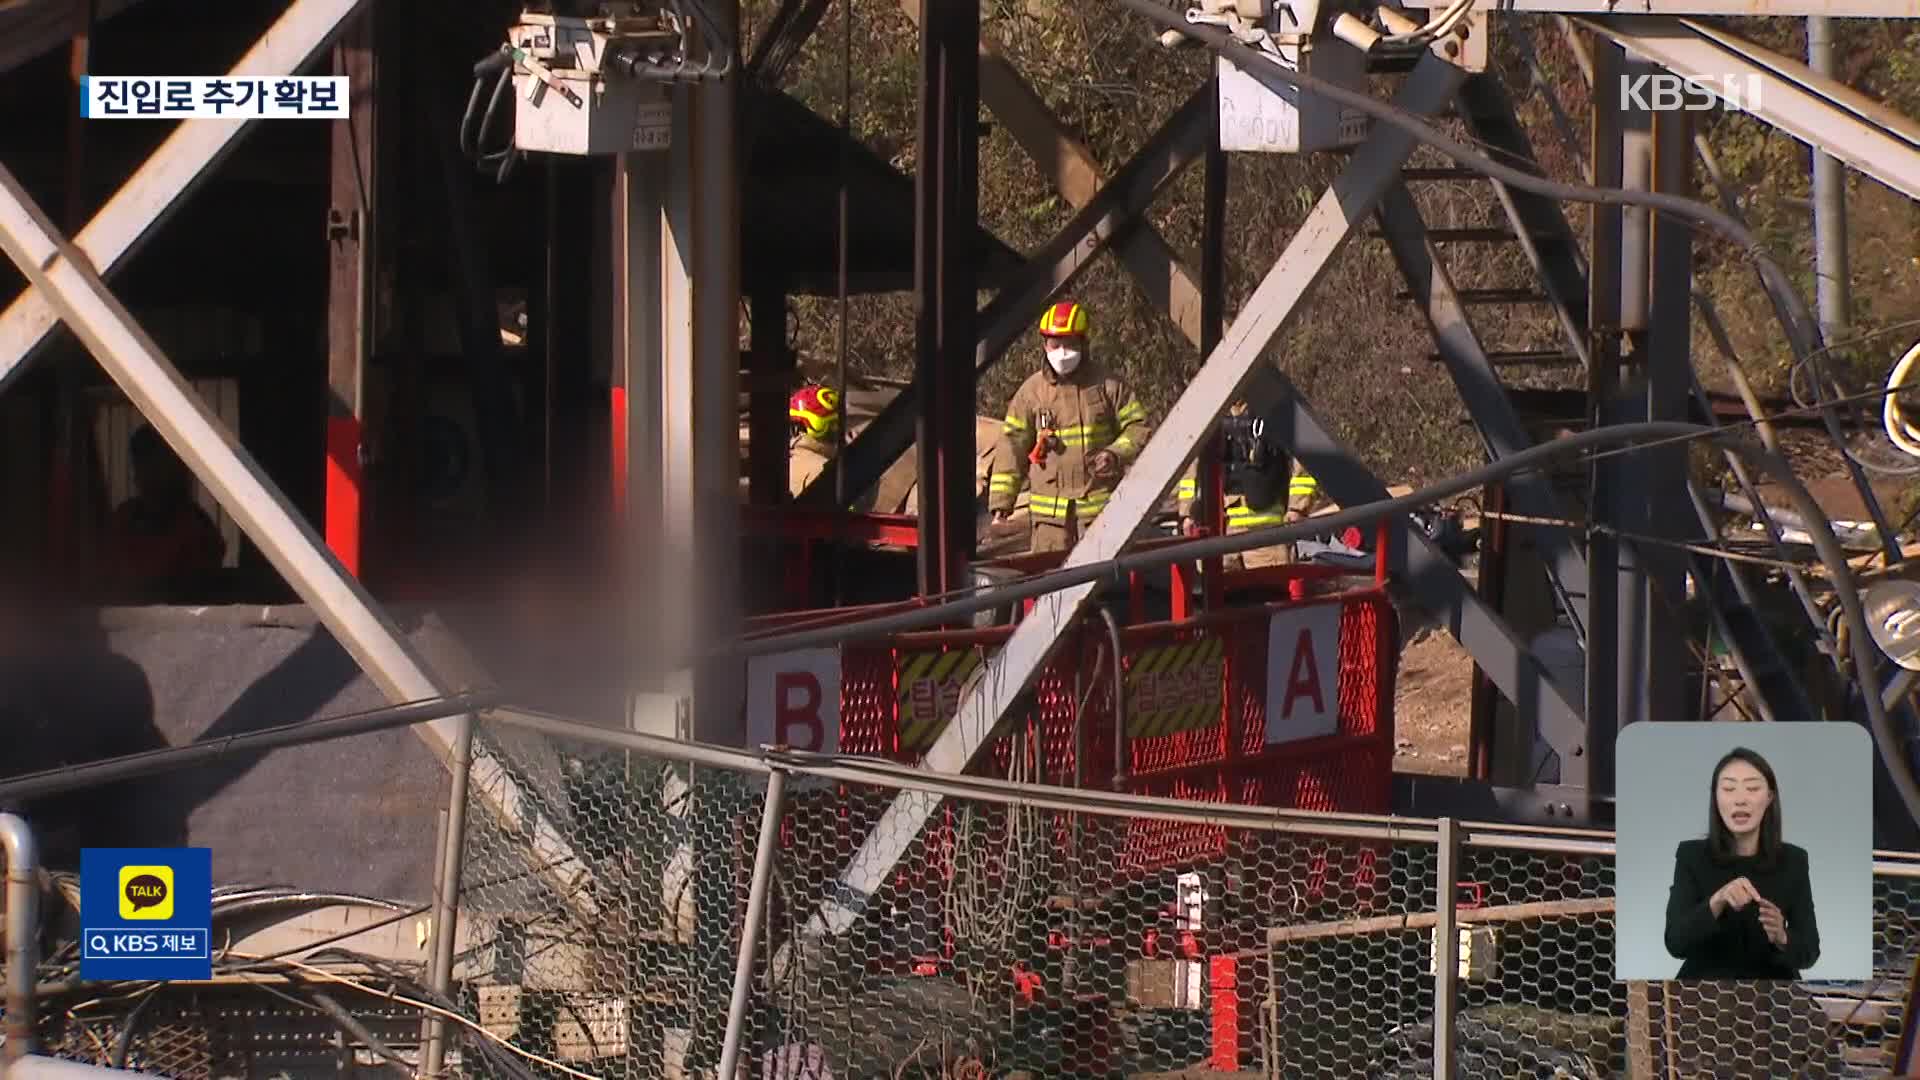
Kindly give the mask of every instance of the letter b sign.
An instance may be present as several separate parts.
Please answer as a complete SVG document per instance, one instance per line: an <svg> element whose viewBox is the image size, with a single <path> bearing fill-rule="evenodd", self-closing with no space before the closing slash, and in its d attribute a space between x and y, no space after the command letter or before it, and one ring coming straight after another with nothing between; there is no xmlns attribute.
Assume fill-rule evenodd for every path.
<svg viewBox="0 0 1920 1080"><path fill-rule="evenodd" d="M801 751L833 753L838 751L840 684L839 654L837 649L809 649L748 660L748 746L783 745Z"/></svg>

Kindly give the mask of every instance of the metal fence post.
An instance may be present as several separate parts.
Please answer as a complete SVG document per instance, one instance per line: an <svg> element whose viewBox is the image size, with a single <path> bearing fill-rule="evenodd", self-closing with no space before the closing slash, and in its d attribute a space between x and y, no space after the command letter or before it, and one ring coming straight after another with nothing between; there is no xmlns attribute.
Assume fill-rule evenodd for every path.
<svg viewBox="0 0 1920 1080"><path fill-rule="evenodd" d="M31 1051L34 1032L34 1000L37 977L36 943L38 930L38 853L34 837L26 821L14 814L0 813L0 842L5 853L7 969L5 1003L5 1062L17 1062Z"/></svg>
<svg viewBox="0 0 1920 1080"><path fill-rule="evenodd" d="M1458 922L1456 916L1456 889L1459 843L1455 819L1443 817L1437 820L1438 830L1435 908L1433 1045L1434 1053L1433 1080L1452 1080L1455 1075L1455 991L1459 958Z"/></svg>
<svg viewBox="0 0 1920 1080"><path fill-rule="evenodd" d="M439 858L432 919L433 942L429 986L439 995L451 998L459 897L464 859L465 823L472 766L473 717L467 715L458 721L449 761L452 777ZM446 1019L436 1014L429 1019L428 1036L422 1063L422 1075L430 1079L441 1076L447 1044Z"/></svg>
<svg viewBox="0 0 1920 1080"><path fill-rule="evenodd" d="M730 1080L736 1075L741 1045L746 1027L755 953L766 907L784 805L785 771L776 767L769 773L760 830L732 986L730 1005L718 1072L718 1080Z"/></svg>

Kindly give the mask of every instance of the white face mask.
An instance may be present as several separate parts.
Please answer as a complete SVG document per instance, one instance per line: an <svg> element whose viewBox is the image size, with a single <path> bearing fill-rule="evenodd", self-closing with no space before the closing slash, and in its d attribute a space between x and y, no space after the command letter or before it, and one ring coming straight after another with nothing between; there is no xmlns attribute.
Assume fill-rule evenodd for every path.
<svg viewBox="0 0 1920 1080"><path fill-rule="evenodd" d="M1065 376L1075 370L1081 361L1081 350L1070 346L1048 343L1046 351L1048 365L1059 375Z"/></svg>

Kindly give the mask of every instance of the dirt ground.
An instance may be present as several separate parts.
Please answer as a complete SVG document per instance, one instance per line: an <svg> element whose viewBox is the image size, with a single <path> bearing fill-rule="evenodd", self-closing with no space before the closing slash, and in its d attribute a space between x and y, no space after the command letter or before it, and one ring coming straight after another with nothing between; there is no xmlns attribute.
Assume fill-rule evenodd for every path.
<svg viewBox="0 0 1920 1080"><path fill-rule="evenodd" d="M1406 619L1411 632L1405 633L1396 687L1396 749L1394 768L1399 772L1460 776L1465 774L1473 666L1467 652L1443 629L1431 626L1413 626L1413 619Z"/></svg>

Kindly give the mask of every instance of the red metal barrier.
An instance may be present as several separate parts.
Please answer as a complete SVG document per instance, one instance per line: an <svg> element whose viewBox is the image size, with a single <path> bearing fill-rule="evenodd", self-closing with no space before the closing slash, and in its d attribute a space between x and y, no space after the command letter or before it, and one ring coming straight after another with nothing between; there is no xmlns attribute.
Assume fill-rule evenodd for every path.
<svg viewBox="0 0 1920 1080"><path fill-rule="evenodd" d="M1388 805L1392 748L1392 695L1398 651L1397 618L1389 600L1377 587L1294 603L1228 610L1188 621L1131 627L1121 632L1125 681L1122 790L1203 801L1381 813ZM968 680L1013 631L1001 629L899 636L886 644L848 647L841 652L840 751L916 762L954 715ZM1106 633L1097 626L1074 634L1037 680L1029 707L976 765L976 772L1112 790L1115 786L1115 719ZM1016 762L1013 749L1037 735L1040 760ZM1269 678L1276 629L1290 636L1277 648L1284 670Z"/></svg>
<svg viewBox="0 0 1920 1080"><path fill-rule="evenodd" d="M1219 610L1197 618L1121 629L1122 691L1116 711L1108 631L1098 619L1069 635L998 737L969 771L1056 785L1131 792L1198 802L1377 813L1390 809L1394 692L1399 646L1398 616L1382 588L1374 586L1312 599ZM1383 844L1332 839L1306 847L1275 834L1148 818L1127 820L1089 855L1127 887L1106 894L1143 900L1163 894L1167 872L1235 863L1271 871L1235 881L1235 904L1244 912L1286 912L1304 903L1328 918L1372 914L1385 894L1373 881L1389 869ZM832 750L914 763L948 726L972 680L1014 631L999 628L902 635L883 641L838 650L839 712ZM1255 982L1231 958L1239 950L1256 946L1266 921L1181 932L1178 944L1166 937L1177 925L1141 907L1123 924L1131 928L1101 943L1062 940L1055 946L1149 957L1168 950L1206 965L1212 1028L1209 1059L1228 1072L1243 1060L1256 1026ZM895 867L893 885L900 896L936 896L953 884L957 806L949 801L930 823L923 852ZM835 792L821 791L807 835L789 836L835 866L850 857L872 812ZM955 976L953 928L940 921L869 958L875 969ZM1009 972L1010 988L1022 999L1045 997L1045 972L1021 968ZM1064 814L1050 817L1060 851L1086 842ZM780 742L817 724L775 725L752 738ZM781 685L749 665L749 687ZM825 686L832 677L817 657L804 662ZM1009 826L989 814L971 825L989 832ZM763 666L785 671L776 656Z"/></svg>

